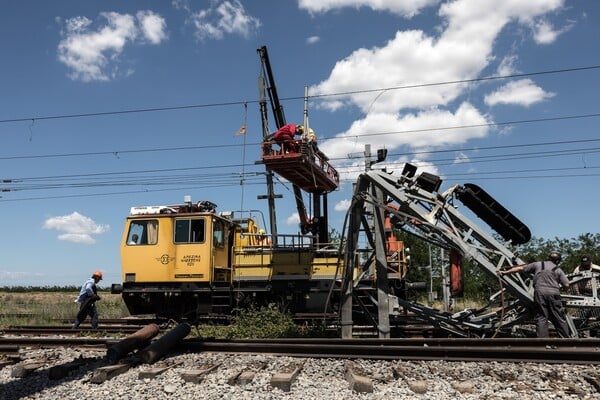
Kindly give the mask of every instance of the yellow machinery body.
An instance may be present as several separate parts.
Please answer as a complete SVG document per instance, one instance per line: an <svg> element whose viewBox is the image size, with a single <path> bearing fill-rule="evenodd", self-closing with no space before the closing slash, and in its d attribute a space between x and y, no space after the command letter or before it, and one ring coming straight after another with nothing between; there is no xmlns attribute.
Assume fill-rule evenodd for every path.
<svg viewBox="0 0 600 400"><path fill-rule="evenodd" d="M206 316L227 315L236 307L276 304L283 309L295 313L321 313L334 311L326 309L327 297L340 295L335 290L341 276L342 261L339 246L315 246L310 236L294 235L279 235L275 238L260 232L253 218L234 219L216 214L214 208L194 205L156 207L134 207L126 220L121 242L122 286L120 290L131 314L152 314L175 319L198 319Z"/></svg>

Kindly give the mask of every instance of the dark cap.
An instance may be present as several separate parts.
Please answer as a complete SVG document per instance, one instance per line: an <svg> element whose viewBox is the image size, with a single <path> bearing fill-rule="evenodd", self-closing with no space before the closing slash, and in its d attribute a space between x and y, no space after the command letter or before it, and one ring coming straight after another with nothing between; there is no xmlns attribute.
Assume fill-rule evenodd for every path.
<svg viewBox="0 0 600 400"><path fill-rule="evenodd" d="M581 258L580 262L582 266L590 266L591 264L591 260L589 256L587 255L583 255Z"/></svg>
<svg viewBox="0 0 600 400"><path fill-rule="evenodd" d="M555 251L552 251L549 256L549 260L556 264L559 264L562 259L562 258L561 254Z"/></svg>

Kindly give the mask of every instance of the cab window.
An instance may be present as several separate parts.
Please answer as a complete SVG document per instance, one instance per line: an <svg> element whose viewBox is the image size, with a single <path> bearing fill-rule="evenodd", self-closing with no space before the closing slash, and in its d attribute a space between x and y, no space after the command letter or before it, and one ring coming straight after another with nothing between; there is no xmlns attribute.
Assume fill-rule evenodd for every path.
<svg viewBox="0 0 600 400"><path fill-rule="evenodd" d="M225 224L220 220L214 220L213 223L213 246L218 247L224 247L225 243Z"/></svg>
<svg viewBox="0 0 600 400"><path fill-rule="evenodd" d="M174 242L179 244L190 243L200 243L205 241L205 219L177 219L175 222L175 233Z"/></svg>
<svg viewBox="0 0 600 400"><path fill-rule="evenodd" d="M138 245L153 245L157 243L158 235L158 220L135 220L130 223L129 230L127 237L127 245L133 246Z"/></svg>

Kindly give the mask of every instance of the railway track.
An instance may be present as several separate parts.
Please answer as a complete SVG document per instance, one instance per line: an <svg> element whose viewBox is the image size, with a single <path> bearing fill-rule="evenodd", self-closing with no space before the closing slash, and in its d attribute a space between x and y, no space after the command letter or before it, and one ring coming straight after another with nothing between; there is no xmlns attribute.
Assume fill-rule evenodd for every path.
<svg viewBox="0 0 600 400"><path fill-rule="evenodd" d="M82 323L79 328L75 329L71 327L72 321L63 319L55 319L56 325L10 325L4 328L0 328L0 334L27 336L53 336L57 335L64 336L73 336L83 334L81 333L106 336L115 335L130 334L135 332L147 324L154 323L160 326L162 324L166 325L168 321L163 319L147 318L114 318L110 319L103 319L99 320L99 328L94 330L89 323Z"/></svg>
<svg viewBox="0 0 600 400"><path fill-rule="evenodd" d="M232 387L245 386L238 394L248 393L248 386L255 386L260 393L276 390L303 392L298 385L307 385L306 381L323 380L345 381L350 391L371 393L381 387L400 384L409 387L402 390L416 392L431 390L424 386L423 372L415 373L414 368L425 369L445 376L456 368L450 375L464 385L450 390L474 391L475 385L468 380L475 377L464 372L471 364L491 381L516 380L519 375L507 373L517 365L529 371L540 368L541 378L548 369L545 364L559 364L562 371L578 371L582 379L586 378L585 391L600 393L600 377L592 373L600 362L600 339L465 339L419 338L383 340L375 339L352 339L211 340L196 338L188 338L180 341L167 356L150 365L132 357L128 357L115 364L109 363L105 357L107 349L119 341L114 339L81 337L0 337L0 368L0 388L23 390L29 395L60 385L86 385L86 391L93 391L96 384L112 393L124 382L131 386L143 381L143 387L157 385L158 391L172 384L175 394L204 393L203 381L209 381L211 388L225 385L223 395L237 391ZM565 389L554 383L543 390L561 391ZM321 368L333 369L327 374L314 371ZM527 386L527 381L513 384L519 388ZM566 388L580 394L577 388L564 384ZM61 352L67 354L66 358L55 358ZM184 382L198 385L193 387L184 386ZM505 366L499 367L498 361L506 362ZM182 387L188 392L177 392ZM537 385L532 391L541 391ZM47 396L55 396L57 392L53 392Z"/></svg>
<svg viewBox="0 0 600 400"><path fill-rule="evenodd" d="M489 339L441 338L371 339L320 339L224 340L191 338L180 341L176 348L176 352L185 352L246 353L315 358L373 359L380 360L436 360L459 361L497 361L584 364L600 364L600 339L513 339L507 338ZM0 337L0 355L5 348L14 353L16 347L36 347L91 346L107 348L119 341L113 338L63 337L30 337Z"/></svg>

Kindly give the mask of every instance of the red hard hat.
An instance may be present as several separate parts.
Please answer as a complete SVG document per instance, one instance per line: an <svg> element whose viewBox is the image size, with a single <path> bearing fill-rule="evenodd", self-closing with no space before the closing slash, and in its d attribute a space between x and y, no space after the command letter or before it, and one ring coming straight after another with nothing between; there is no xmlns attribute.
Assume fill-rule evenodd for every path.
<svg viewBox="0 0 600 400"><path fill-rule="evenodd" d="M101 281L102 277L102 272L100 271L95 271L92 276L92 277L96 277L100 279Z"/></svg>

